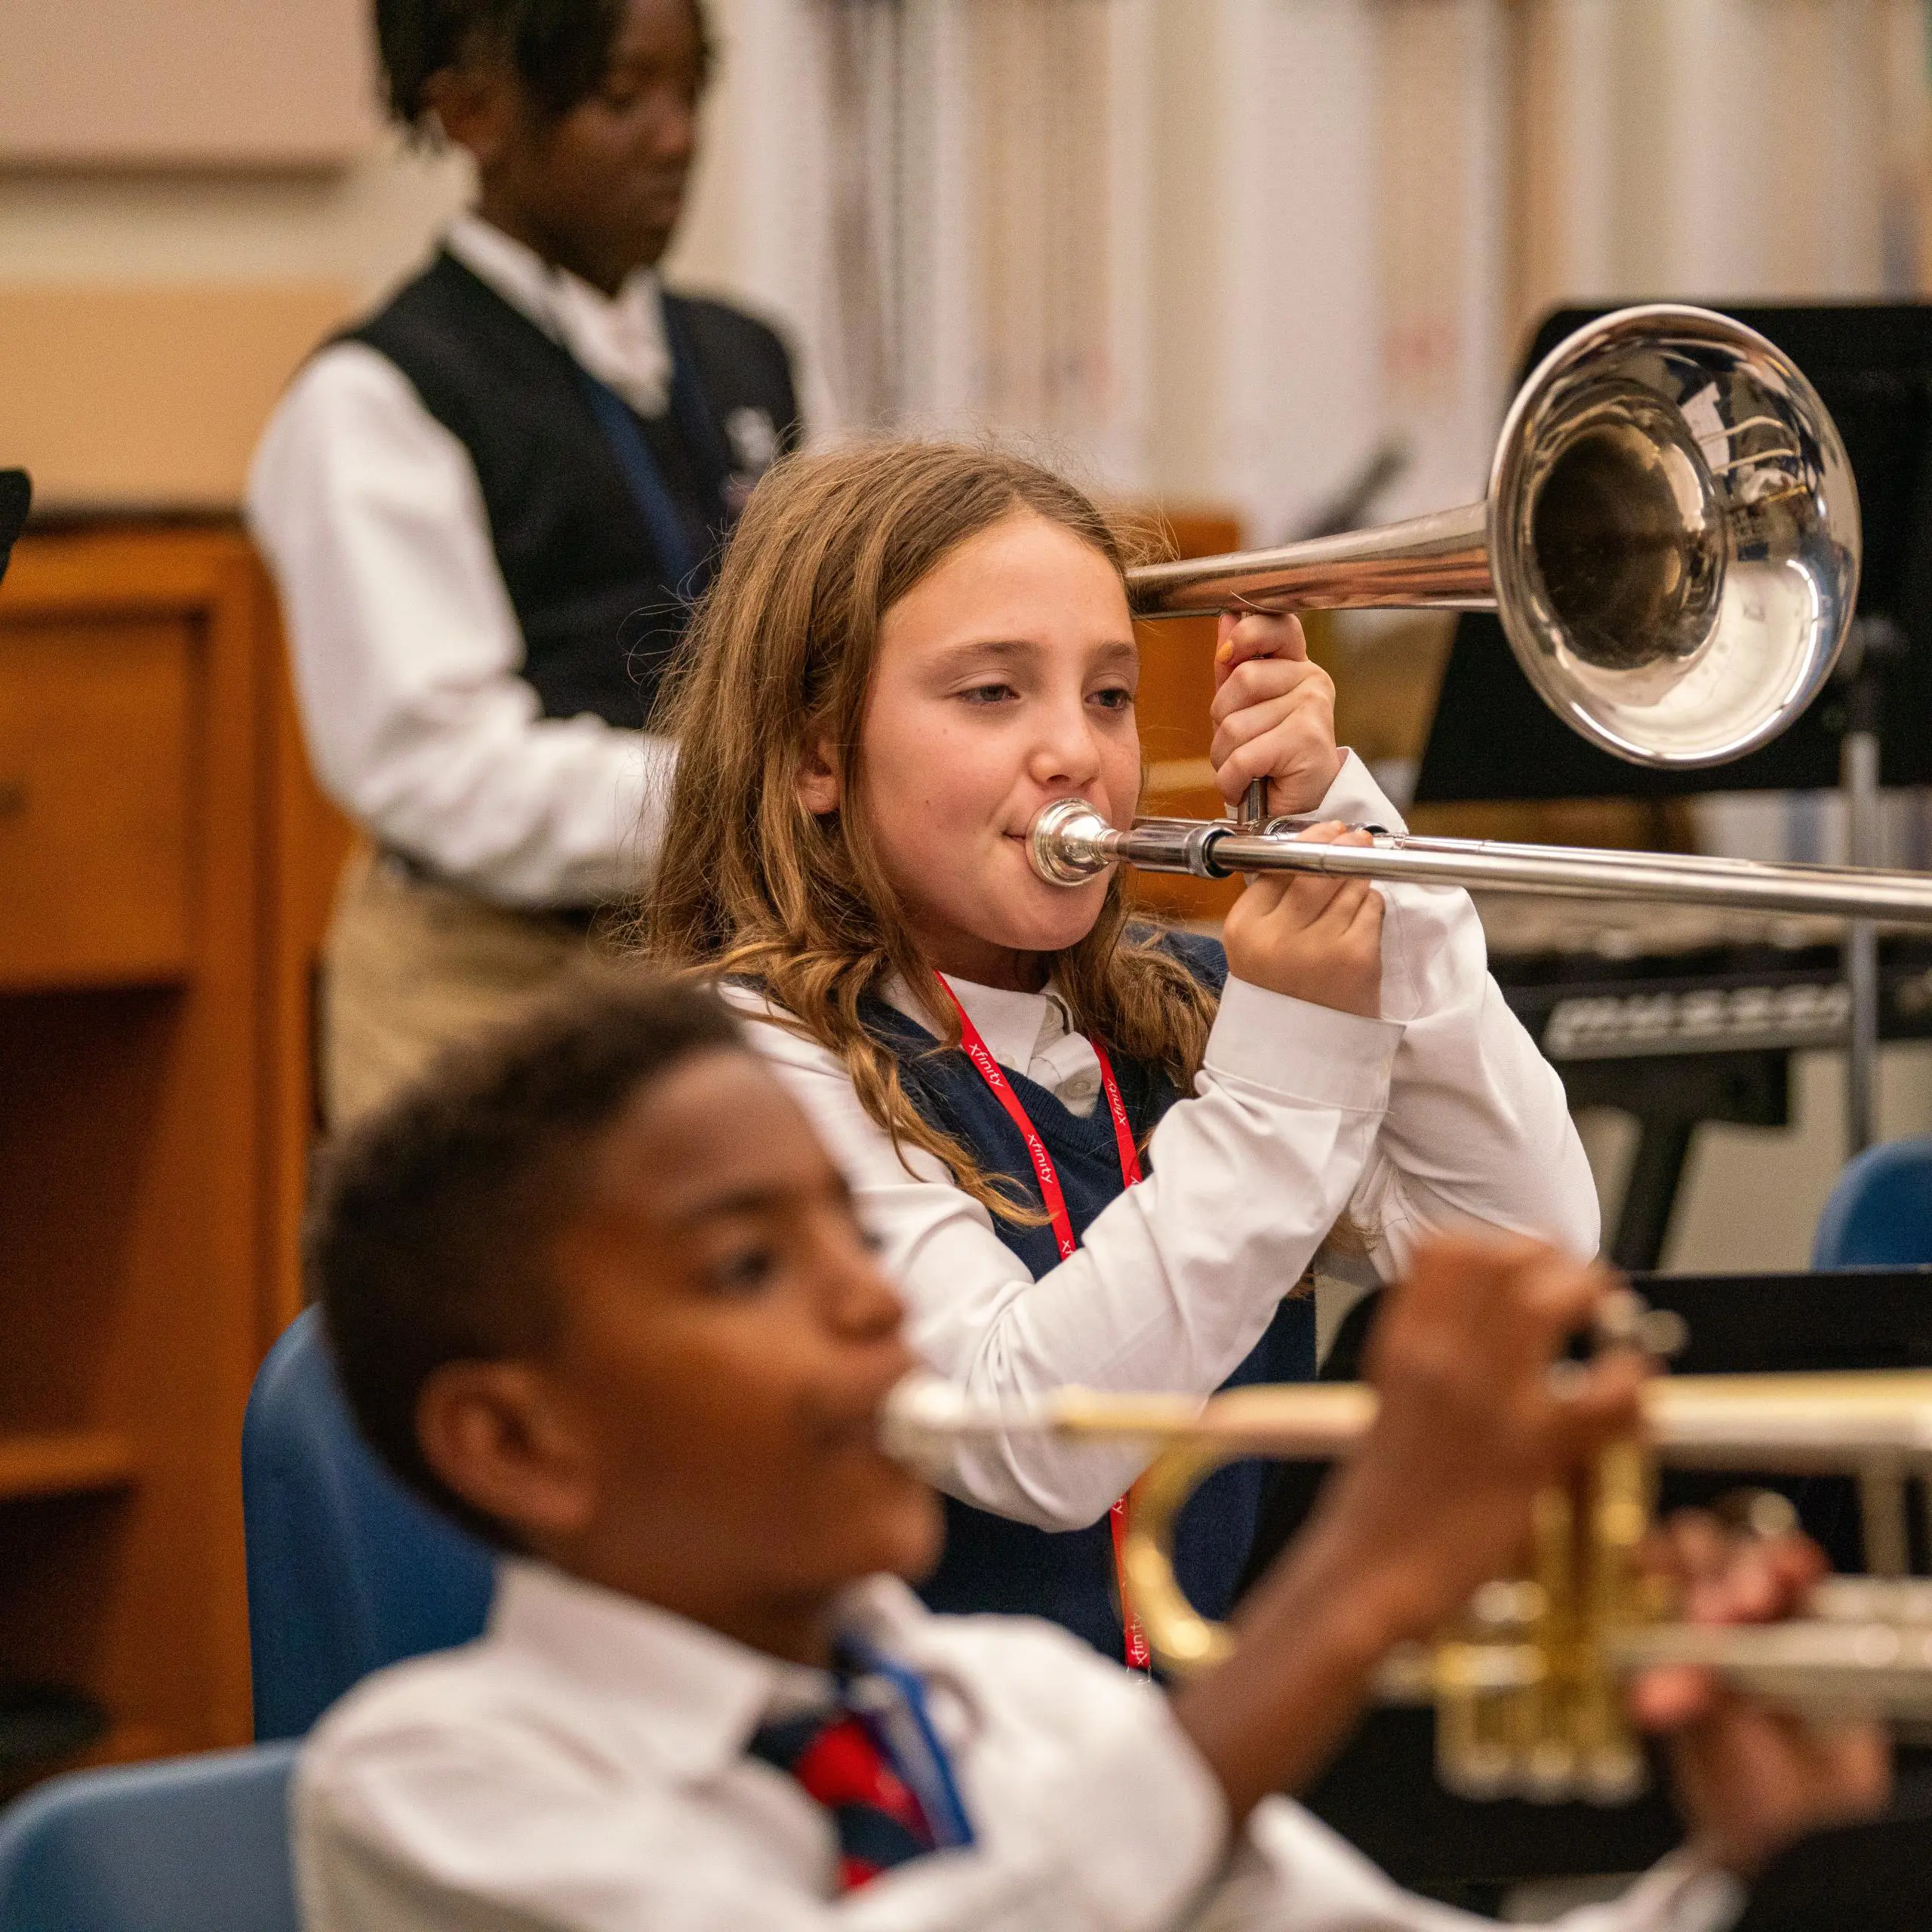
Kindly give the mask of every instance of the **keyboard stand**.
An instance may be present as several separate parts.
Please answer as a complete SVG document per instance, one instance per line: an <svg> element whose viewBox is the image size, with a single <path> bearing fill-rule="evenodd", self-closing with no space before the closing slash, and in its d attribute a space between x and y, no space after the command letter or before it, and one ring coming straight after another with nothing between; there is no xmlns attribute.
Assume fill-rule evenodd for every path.
<svg viewBox="0 0 1932 1932"><path fill-rule="evenodd" d="M1638 1140L1606 1254L1620 1269L1648 1272L1659 1266L1697 1127L1706 1121L1773 1128L1788 1125L1789 1056L1786 1051L1769 1050L1558 1063L1571 1109L1604 1106L1629 1114L1638 1122Z"/></svg>

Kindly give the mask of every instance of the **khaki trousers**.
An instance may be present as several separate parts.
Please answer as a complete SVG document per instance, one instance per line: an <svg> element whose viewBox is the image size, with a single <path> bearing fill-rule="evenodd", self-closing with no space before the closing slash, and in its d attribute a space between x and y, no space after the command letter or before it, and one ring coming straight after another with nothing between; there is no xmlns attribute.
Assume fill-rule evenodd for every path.
<svg viewBox="0 0 1932 1932"><path fill-rule="evenodd" d="M379 1106L417 1076L444 1048L514 1020L592 959L595 940L564 918L500 907L411 875L396 861L365 850L352 857L340 881L325 946L320 1054L325 1115L331 1130L342 1128Z"/></svg>

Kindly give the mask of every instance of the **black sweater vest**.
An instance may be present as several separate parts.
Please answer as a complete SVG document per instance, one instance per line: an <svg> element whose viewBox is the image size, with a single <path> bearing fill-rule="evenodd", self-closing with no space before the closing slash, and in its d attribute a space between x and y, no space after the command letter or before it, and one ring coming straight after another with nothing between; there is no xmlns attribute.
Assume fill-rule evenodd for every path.
<svg viewBox="0 0 1932 1932"><path fill-rule="evenodd" d="M1078 1531L1048 1533L946 1497L946 1546L940 1567L921 1594L937 1611L1033 1614L1053 1620L1117 1660L1124 1651L1109 1524L1106 1519ZM1037 1196L1037 1180L1019 1132L964 1052L939 1050L932 1035L881 1002L866 1003L867 1026L896 1052L908 1095L928 1121L969 1144L988 1171L1012 1177L1025 1198ZM1232 1463L1204 1481L1179 1515L1175 1534L1176 1577L1196 1607L1217 1620L1227 1615L1251 1546L1271 1469L1265 1462ZM1083 1119L1023 1073L1007 1067L1007 1077L1053 1158L1077 1236L1124 1190L1112 1120L1104 1101ZM1315 1310L1311 1298L1284 1299L1261 1340L1223 1386L1312 1380L1315 1374ZM1178 1097L1159 1069L1115 1055L1112 1063L1137 1139L1141 1139ZM1018 1226L995 1217L996 1231L1036 1279L1060 1264L1051 1226ZM1226 981L1226 958L1215 942L1172 934L1168 942L1201 980L1218 988Z"/></svg>
<svg viewBox="0 0 1932 1932"><path fill-rule="evenodd" d="M655 549L621 467L587 400L577 365L563 348L446 251L375 315L340 339L363 343L388 358L412 384L426 411L463 443L475 467L498 562L525 641L522 675L537 693L546 717L592 713L617 726L638 728L648 720L666 664L681 635L694 584L678 586ZM692 372L693 409L637 420L688 531L692 554L712 559L734 518L747 453L734 446L734 430L764 420L783 448L797 441L798 414L786 350L771 329L725 305L666 294L663 303L674 351Z"/></svg>

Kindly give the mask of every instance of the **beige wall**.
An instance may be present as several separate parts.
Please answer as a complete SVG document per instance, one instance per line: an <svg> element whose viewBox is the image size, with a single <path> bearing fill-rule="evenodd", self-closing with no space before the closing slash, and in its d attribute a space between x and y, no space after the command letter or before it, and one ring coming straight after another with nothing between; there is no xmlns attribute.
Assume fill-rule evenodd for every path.
<svg viewBox="0 0 1932 1932"><path fill-rule="evenodd" d="M35 474L43 503L57 506L147 500L195 506L235 500L254 435L287 377L317 340L405 275L469 190L467 165L459 155L427 153L385 133L349 167L333 171L233 172L0 169L0 463L25 463ZM731 287L732 173L726 155L701 165L691 210L673 257L672 272L709 286ZM714 121L730 114L729 75L712 105Z"/></svg>
<svg viewBox="0 0 1932 1932"><path fill-rule="evenodd" d="M1896 192L1882 222L1873 181L1910 172L1912 103L1888 113L1878 53L1884 36L1918 31L1915 0L1150 0L1154 44L1146 302L1148 484L1173 496L1251 502L1263 521L1282 518L1300 468L1318 497L1366 454L1392 320L1435 307L1499 343L1475 355L1467 388L1431 435L1451 445L1445 463L1420 464L1414 486L1438 491L1488 432L1523 317L1556 294L1815 292L1871 288L1916 245L1916 216ZM122 494L137 474L159 490L179 450L181 495L198 497L232 467L235 423L266 408L305 340L404 275L466 189L464 165L385 137L334 174L0 172L0 452L38 464L50 487L72 498ZM1292 131L1329 111L1346 17L1359 16L1380 37L1384 97L1408 32L1446 32L1448 17L1526 24L1519 100L1510 288L1478 302L1454 293L1495 266L1475 197L1464 253L1410 290L1383 286L1426 267L1392 216L1360 248L1337 231L1383 201L1400 213L1422 205L1361 128L1411 111L1383 97L1343 103L1298 148ZM692 207L670 267L678 279L759 302L761 256L758 121L745 76L767 53L778 0L712 0L725 56ZM118 432L152 446L133 466L91 442L86 398L112 344L91 327L86 353L49 315L80 312L97 288L122 292L107 320L125 328ZM152 349L169 311L143 319L138 291L196 285L217 312L233 291L231 325L214 331L206 374ZM1274 11L1303 20L1294 59L1322 72L1244 72ZM1247 229L1298 199L1313 211L1294 232L1318 252L1286 262ZM219 436L189 448L195 412L178 406L182 384L225 384ZM1731 121L1761 181L1735 193ZM1721 55L1687 72L1679 42L1691 29ZM1278 454L1241 449L1272 408ZM165 384L170 404L146 413L134 391ZM9 319L10 290L34 298ZM275 325L236 350L264 314ZM1318 205L1340 202L1323 234Z"/></svg>
<svg viewBox="0 0 1932 1932"><path fill-rule="evenodd" d="M366 145L377 116L365 80L369 66L369 11L363 0L300 0L294 5L244 0L10 0L0 11L0 158L6 162L88 166L208 164L284 168L335 165Z"/></svg>

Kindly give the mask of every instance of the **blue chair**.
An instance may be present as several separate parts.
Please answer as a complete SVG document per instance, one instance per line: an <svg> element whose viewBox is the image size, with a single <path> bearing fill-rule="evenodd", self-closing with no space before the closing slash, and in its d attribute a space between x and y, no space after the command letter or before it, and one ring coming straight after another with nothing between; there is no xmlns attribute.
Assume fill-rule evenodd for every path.
<svg viewBox="0 0 1932 1932"><path fill-rule="evenodd" d="M297 1924L288 1847L286 1790L296 1746L285 1743L56 1777L0 1813L0 1925L8 1932L296 1932Z"/></svg>
<svg viewBox="0 0 1932 1932"><path fill-rule="evenodd" d="M261 1740L302 1735L335 1700L369 1672L396 1660L468 1641L481 1632L494 1586L493 1555L483 1543L439 1517L389 1475L359 1436L340 1392L315 1310L303 1313L275 1343L258 1374L246 1410L242 1446L255 1732Z"/></svg>
<svg viewBox="0 0 1932 1932"><path fill-rule="evenodd" d="M1868 1149L1847 1164L1825 1205L1815 1234L1811 1266L1820 1269L1932 1265L1932 1137L1887 1143Z"/></svg>

